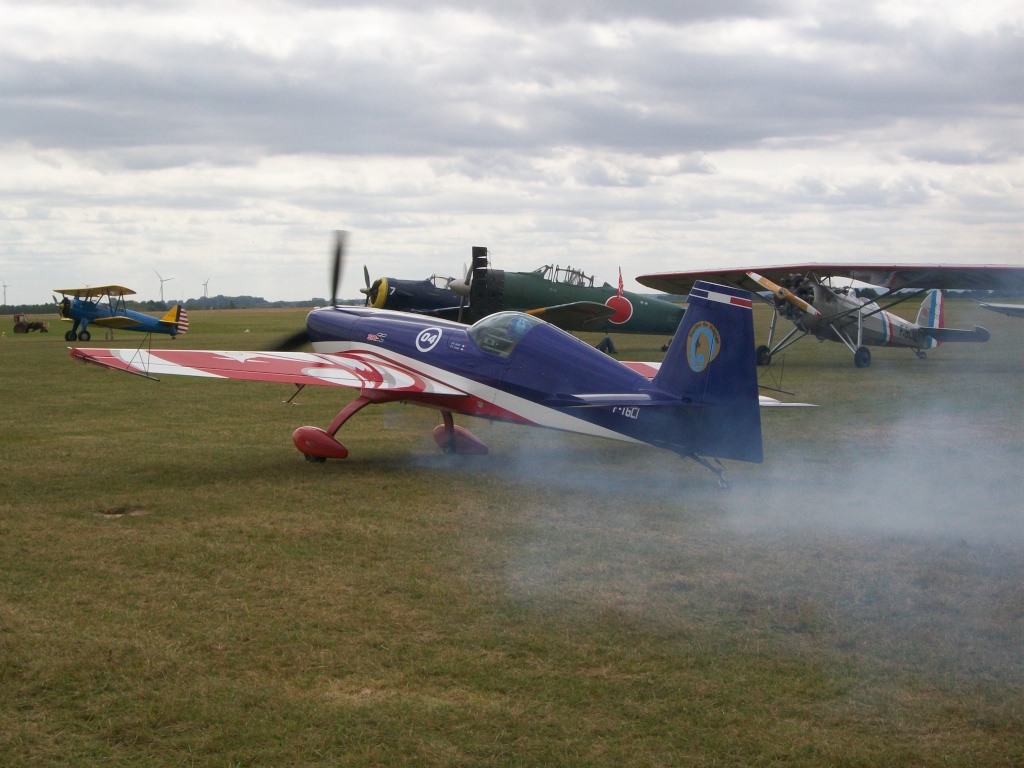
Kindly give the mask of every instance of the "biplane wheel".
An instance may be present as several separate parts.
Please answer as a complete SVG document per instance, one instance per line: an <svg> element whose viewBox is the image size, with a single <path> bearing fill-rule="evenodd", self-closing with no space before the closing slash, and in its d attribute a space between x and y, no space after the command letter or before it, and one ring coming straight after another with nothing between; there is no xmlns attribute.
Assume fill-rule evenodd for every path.
<svg viewBox="0 0 1024 768"><path fill-rule="evenodd" d="M759 366L768 366L771 362L771 357L770 348L766 345L759 345L756 350L756 364Z"/></svg>
<svg viewBox="0 0 1024 768"><path fill-rule="evenodd" d="M75 332L70 330L65 333L65 341L72 342L76 340L77 336Z"/></svg>
<svg viewBox="0 0 1024 768"><path fill-rule="evenodd" d="M78 340L84 342L88 342L91 338L91 334L87 331L83 331L78 334Z"/></svg>
<svg viewBox="0 0 1024 768"><path fill-rule="evenodd" d="M871 362L871 354L869 349L863 346L856 349L854 360L855 366L859 368L865 368L870 366Z"/></svg>

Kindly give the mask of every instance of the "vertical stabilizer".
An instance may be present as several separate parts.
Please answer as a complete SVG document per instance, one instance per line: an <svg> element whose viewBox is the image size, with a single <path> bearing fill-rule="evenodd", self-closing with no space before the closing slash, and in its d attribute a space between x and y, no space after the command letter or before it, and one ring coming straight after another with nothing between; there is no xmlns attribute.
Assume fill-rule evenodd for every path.
<svg viewBox="0 0 1024 768"><path fill-rule="evenodd" d="M160 322L174 325L178 328L173 335L181 335L187 333L189 325L187 312L183 306L179 305L174 305L160 320Z"/></svg>
<svg viewBox="0 0 1024 768"><path fill-rule="evenodd" d="M934 289L928 291L917 316L917 325L930 328L944 328L944 297L940 290ZM929 336L921 348L930 349L939 346L940 342Z"/></svg>
<svg viewBox="0 0 1024 768"><path fill-rule="evenodd" d="M698 406L692 439L695 453L721 458L757 462L763 461L751 293L699 280L690 291L686 311L659 371L652 381L654 386L682 399L689 407Z"/></svg>

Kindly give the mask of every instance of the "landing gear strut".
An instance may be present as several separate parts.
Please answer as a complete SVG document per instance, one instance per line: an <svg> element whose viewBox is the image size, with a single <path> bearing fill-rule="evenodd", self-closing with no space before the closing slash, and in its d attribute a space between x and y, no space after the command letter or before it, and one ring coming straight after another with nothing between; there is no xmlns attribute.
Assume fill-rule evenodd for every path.
<svg viewBox="0 0 1024 768"><path fill-rule="evenodd" d="M321 463L330 458L345 459L348 455L348 449L334 437L347 420L368 405L406 400L405 393L390 393L383 391L363 389L358 397L341 410L326 430L311 426L303 426L293 432L293 443L309 462ZM484 455L488 452L486 445L465 429L454 424L451 411L442 410L443 423L434 429L433 434L435 441L444 453Z"/></svg>
<svg viewBox="0 0 1024 768"><path fill-rule="evenodd" d="M731 486L725 477L725 467L716 458L707 458L695 453L692 453L682 457L708 470L716 475L720 489L724 491L730 490Z"/></svg>

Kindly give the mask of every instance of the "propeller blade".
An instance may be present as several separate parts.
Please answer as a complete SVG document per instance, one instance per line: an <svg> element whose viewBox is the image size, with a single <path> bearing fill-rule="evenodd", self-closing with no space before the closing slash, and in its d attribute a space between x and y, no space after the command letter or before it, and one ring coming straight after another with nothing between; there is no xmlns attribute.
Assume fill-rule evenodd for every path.
<svg viewBox="0 0 1024 768"><path fill-rule="evenodd" d="M451 279L448 284L448 288L461 297L465 297L469 296L471 289L472 272L468 270L465 264L463 266L463 277L461 280Z"/></svg>
<svg viewBox="0 0 1024 768"><path fill-rule="evenodd" d="M300 348L310 342L310 338L306 329L302 330L282 339L269 350L282 352L289 351L293 351Z"/></svg>
<svg viewBox="0 0 1024 768"><path fill-rule="evenodd" d="M364 263L363 273L364 271L364 278L365 286L367 290L371 287L371 283L369 274L367 266Z"/></svg>
<svg viewBox="0 0 1024 768"><path fill-rule="evenodd" d="M337 302L337 296L340 283L344 254L344 245L347 233L338 229L335 233L335 244L333 266L331 285L331 307L336 306Z"/></svg>
<svg viewBox="0 0 1024 768"><path fill-rule="evenodd" d="M347 233L338 229L335 233L335 243L331 282L331 307L337 306L337 302L343 265L344 253L344 245ZM307 327L280 340L269 351L293 351L311 342Z"/></svg>
<svg viewBox="0 0 1024 768"><path fill-rule="evenodd" d="M774 296L781 300L789 302L804 312L820 318L822 314L810 304L797 296L787 289L754 272L746 272L747 276L752 280L773 293Z"/></svg>

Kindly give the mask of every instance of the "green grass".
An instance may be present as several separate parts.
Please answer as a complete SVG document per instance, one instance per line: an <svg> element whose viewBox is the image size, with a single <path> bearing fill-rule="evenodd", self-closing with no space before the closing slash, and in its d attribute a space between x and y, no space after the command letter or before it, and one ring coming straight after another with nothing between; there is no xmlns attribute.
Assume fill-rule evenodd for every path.
<svg viewBox="0 0 1024 768"><path fill-rule="evenodd" d="M488 457L442 457L429 436L436 412L392 404L363 410L338 435L352 452L349 460L308 466L293 448L290 431L301 424L325 425L353 394L310 386L289 406L290 388L267 384L174 379L151 382L73 362L53 317L50 334L0 338L0 765L669 765L1008 766L1024 764L1024 533L1020 507L1024 324L953 301L949 323L989 327L990 344L945 345L920 362L904 349L875 349L872 368L858 371L845 347L804 340L786 355L783 387L819 408L764 412L766 463L729 465L732 493L720 493L711 476L665 452L488 422L460 421L492 447ZM301 310L190 312L193 332L165 345L232 349L261 348L302 324ZM659 359L662 338L617 336L621 359ZM139 344L139 337L121 332L117 344Z"/></svg>

